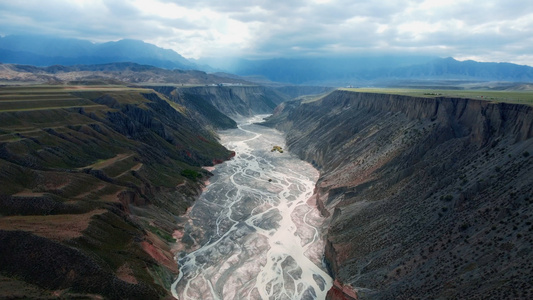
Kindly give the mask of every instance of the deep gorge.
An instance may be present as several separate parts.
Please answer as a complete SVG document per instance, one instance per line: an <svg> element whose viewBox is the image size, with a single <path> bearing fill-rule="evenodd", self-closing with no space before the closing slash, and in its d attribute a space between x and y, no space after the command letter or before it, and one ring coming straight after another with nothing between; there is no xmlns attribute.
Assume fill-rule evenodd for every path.
<svg viewBox="0 0 533 300"><path fill-rule="evenodd" d="M216 132L237 127L234 118L274 112L264 124L285 133L285 143L290 152L313 165L320 173L312 198L325 221L323 225L325 261L335 283L326 297L330 299L495 298L531 298L533 207L533 114L531 106L446 97L424 98L338 90L314 99L288 101L288 94L305 95L306 89L300 86L292 92L255 86L206 86L188 87L152 86L141 89L125 87L70 91L55 87L24 91L46 103L62 96L78 106L36 110L16 109L1 112L0 175L4 187L1 194L0 267L3 291L5 295L33 297L75 297L94 294L109 298L163 298L171 296L170 287L180 272L173 258L174 234L185 228L179 221L205 187L202 182L214 174L200 167L218 164L237 155L220 145Z"/></svg>
<svg viewBox="0 0 533 300"><path fill-rule="evenodd" d="M285 132L287 145L290 150L317 167L321 174L315 189L317 205L329 220L326 236L326 260L336 282L327 299L486 298L531 298L532 285L528 275L532 270L533 175L533 109L527 106L468 99L440 98L419 98L392 95L336 91L320 99L308 102L296 101L281 104L267 123Z"/></svg>

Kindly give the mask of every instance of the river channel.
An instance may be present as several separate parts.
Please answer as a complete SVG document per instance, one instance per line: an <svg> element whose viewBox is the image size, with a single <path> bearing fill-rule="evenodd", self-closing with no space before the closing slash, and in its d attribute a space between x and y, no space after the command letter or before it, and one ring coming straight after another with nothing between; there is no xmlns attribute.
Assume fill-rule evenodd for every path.
<svg viewBox="0 0 533 300"><path fill-rule="evenodd" d="M220 132L221 144L237 153L234 158L211 169L212 176L204 191L183 220L184 230L178 236L178 244L186 245L177 256L180 274L172 286L173 295L180 300L217 299L324 299L333 281L322 266L322 259L324 246L319 229L323 221L310 199L319 173L312 166L286 151L272 151L274 146L284 147L283 135L276 130L253 124L261 121L264 115L238 121L238 128Z"/></svg>

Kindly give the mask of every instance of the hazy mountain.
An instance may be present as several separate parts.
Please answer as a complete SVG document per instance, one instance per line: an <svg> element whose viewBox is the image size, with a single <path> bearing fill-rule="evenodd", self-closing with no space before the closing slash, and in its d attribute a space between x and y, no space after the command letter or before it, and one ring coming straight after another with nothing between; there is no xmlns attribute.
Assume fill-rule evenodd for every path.
<svg viewBox="0 0 533 300"><path fill-rule="evenodd" d="M490 80L524 82L533 82L533 68L528 66L508 63L492 63L478 62L470 60L464 61L458 61L452 58L445 58L431 61L425 64L417 65L395 69L389 74L393 77L406 78L437 78Z"/></svg>
<svg viewBox="0 0 533 300"><path fill-rule="evenodd" d="M229 72L244 76L258 75L263 76L273 81L293 83L296 84L313 84L335 80L344 80L362 77L370 71L374 72L381 69L390 70L390 68L404 67L429 62L437 57L423 56L362 56L360 57L313 58L281 58L261 60L229 59L218 59L214 58L210 59L200 60L203 64L208 64L213 67L223 69Z"/></svg>
<svg viewBox="0 0 533 300"><path fill-rule="evenodd" d="M249 76L250 81L291 83L301 85L326 85L330 86L367 85L386 86L403 84L407 81L443 81L447 80L472 81L488 81L533 82L533 67L507 63L484 63L473 61L458 61L452 58L440 58L433 56L405 55L377 55L357 56L301 58L283 58L256 60L236 58L212 58L190 61L173 50L165 49L137 40L125 40L103 43L93 43L84 40L60 38L45 36L7 36L0 39L0 62L33 65L37 66L105 64L119 62L132 62L167 69L195 69L210 72L222 71L242 76Z"/></svg>
<svg viewBox="0 0 533 300"><path fill-rule="evenodd" d="M329 291L327 299L475 299L479 298L502 299L532 299L532 293L512 296L514 291L532 291L533 253L530 249L533 217L533 130L533 106L442 96L431 98L375 93L361 93L337 90L313 101L289 101L278 106L267 124L275 127L285 133L286 147L291 153L315 165L321 171L315 187L316 206L326 218L324 260L335 282L334 287Z"/></svg>
<svg viewBox="0 0 533 300"><path fill-rule="evenodd" d="M62 65L97 64L117 62L132 62L140 64L145 64L168 69L199 69L196 65L172 50L160 48L154 45L137 40L120 40L115 42L93 43L84 40L59 38L47 36L17 36L13 35L0 38L0 61L4 63L31 64L39 66Z"/></svg>
<svg viewBox="0 0 533 300"><path fill-rule="evenodd" d="M246 60L226 60L208 59L200 61L214 67L223 68L227 71L243 76L249 76L254 75L263 76L273 81L286 82L296 84L327 84L337 86L341 85L360 84L381 85L400 80L449 80L533 82L533 67L507 63L484 63L472 61L458 61L452 58L440 58L428 56L368 56L366 57L314 58L290 59Z"/></svg>
<svg viewBox="0 0 533 300"><path fill-rule="evenodd" d="M58 38L49 36L31 35L11 35L0 38L0 49L9 50L13 52L22 52L31 53L38 56L51 57L55 56L64 58L75 57L90 56L91 52L91 49L97 46L89 41L76 39Z"/></svg>

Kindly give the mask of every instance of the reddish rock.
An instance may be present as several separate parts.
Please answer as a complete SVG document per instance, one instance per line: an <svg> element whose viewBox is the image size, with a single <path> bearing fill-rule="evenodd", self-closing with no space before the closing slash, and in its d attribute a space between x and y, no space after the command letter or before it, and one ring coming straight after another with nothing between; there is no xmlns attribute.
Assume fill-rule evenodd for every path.
<svg viewBox="0 0 533 300"><path fill-rule="evenodd" d="M142 206L144 206L148 204L145 198L141 197L139 197L139 194L133 191L121 191L117 196L119 200L123 205L126 212L129 212L129 205Z"/></svg>
<svg viewBox="0 0 533 300"><path fill-rule="evenodd" d="M149 254L152 258L160 264L164 266L175 273L179 272L178 271L177 265L174 259L173 260L173 256L169 251L162 249L154 244L147 241L142 241L141 245L144 251Z"/></svg>
<svg viewBox="0 0 533 300"><path fill-rule="evenodd" d="M334 282L332 287L328 292L326 296L326 300L357 300L359 299L356 292L354 291L352 287L345 285L341 283L336 279Z"/></svg>
<svg viewBox="0 0 533 300"><path fill-rule="evenodd" d="M235 151L231 151L231 152L227 158L223 160L224 159L213 159L212 164L213 162L213 165L219 164L225 162L223 161L229 160L234 157L235 157L236 154Z"/></svg>

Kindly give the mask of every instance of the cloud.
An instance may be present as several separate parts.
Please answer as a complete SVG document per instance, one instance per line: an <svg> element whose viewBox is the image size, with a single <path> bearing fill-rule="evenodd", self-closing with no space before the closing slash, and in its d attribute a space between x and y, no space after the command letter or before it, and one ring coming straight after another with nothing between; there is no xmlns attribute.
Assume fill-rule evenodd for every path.
<svg viewBox="0 0 533 300"><path fill-rule="evenodd" d="M508 61L533 65L533 20L533 2L524 0L487 0L482 2L470 0L402 0L398 1L326 0L292 0L280 1L256 0L199 0L195 1L175 0L73 0L69 1L49 0L43 8L43 2L35 0L0 1L0 34L41 33L87 39L98 42L128 38L139 39L172 49L187 57L217 56L275 57L317 55L342 55L358 53L384 53L391 52L431 54L461 58L474 58L484 61Z"/></svg>

